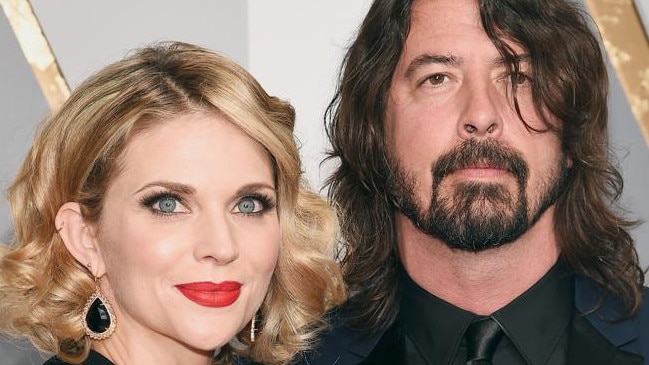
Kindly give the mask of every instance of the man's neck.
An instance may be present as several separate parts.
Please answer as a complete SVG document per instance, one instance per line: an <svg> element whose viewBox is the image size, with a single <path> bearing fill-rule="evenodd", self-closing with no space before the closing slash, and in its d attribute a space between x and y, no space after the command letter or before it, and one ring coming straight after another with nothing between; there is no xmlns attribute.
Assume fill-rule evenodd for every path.
<svg viewBox="0 0 649 365"><path fill-rule="evenodd" d="M488 315L505 306L532 286L552 267L559 257L559 249L554 235L553 218L554 207L550 207L525 234L515 241L500 247L475 253L449 248L446 244L419 231L408 218L400 214L395 217L399 249L402 262L410 277L420 286L430 293L451 304L480 315Z"/></svg>

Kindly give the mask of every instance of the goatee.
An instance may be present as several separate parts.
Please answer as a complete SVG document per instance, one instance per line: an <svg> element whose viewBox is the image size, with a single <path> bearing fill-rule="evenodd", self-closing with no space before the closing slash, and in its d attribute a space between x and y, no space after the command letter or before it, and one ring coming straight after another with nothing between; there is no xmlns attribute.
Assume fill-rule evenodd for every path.
<svg viewBox="0 0 649 365"><path fill-rule="evenodd" d="M501 246L517 239L528 230L549 207L553 205L565 186L568 172L565 156L561 156L552 174L538 192L539 196L538 203L530 210L526 188L530 169L520 153L494 140L481 141L470 139L440 157L432 166L432 194L429 207L419 207L416 202L415 188L417 182L393 159L391 163L392 175L388 182L388 189L397 209L410 219L419 230L446 243L451 248L475 252ZM442 194L441 184L447 176L459 169L486 164L491 168L500 169L506 171L516 178L516 191L511 191L504 184L475 181L459 183L446 190L452 193Z"/></svg>

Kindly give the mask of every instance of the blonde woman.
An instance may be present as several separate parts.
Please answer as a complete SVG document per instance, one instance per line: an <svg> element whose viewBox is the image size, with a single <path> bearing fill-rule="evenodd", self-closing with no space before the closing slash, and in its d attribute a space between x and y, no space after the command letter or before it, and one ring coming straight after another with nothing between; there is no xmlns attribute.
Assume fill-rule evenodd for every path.
<svg viewBox="0 0 649 365"><path fill-rule="evenodd" d="M235 356L266 364L285 364L309 346L324 325L323 314L346 298L338 267L330 258L337 231L335 217L319 196L304 188L297 148L293 137L294 111L290 105L266 93L252 76L234 62L205 49L182 43L169 43L138 49L130 56L99 71L80 86L58 112L46 120L37 133L35 141L9 191L16 236L14 244L3 250L0 260L0 329L10 335L27 337L38 349L56 354L46 364L213 364L234 362Z"/></svg>

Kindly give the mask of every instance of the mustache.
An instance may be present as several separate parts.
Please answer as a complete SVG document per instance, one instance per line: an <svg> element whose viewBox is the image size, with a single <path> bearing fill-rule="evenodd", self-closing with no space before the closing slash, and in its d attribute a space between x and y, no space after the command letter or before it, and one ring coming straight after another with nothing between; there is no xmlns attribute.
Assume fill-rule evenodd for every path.
<svg viewBox="0 0 649 365"><path fill-rule="evenodd" d="M529 171L527 164L520 153L498 141L488 139L488 140L479 141L474 139L470 139L465 141L448 152L439 157L433 166L432 172L434 184L438 184L444 177L460 169L467 168L478 165L487 165L494 168L505 170L509 172L518 178L519 184L526 181Z"/></svg>

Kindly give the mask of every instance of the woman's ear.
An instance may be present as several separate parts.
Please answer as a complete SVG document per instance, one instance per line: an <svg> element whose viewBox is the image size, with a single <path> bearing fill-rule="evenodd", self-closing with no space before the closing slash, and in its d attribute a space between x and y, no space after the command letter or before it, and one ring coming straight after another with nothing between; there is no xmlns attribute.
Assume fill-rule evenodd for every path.
<svg viewBox="0 0 649 365"><path fill-rule="evenodd" d="M105 266L97 242L96 232L95 227L91 226L85 221L81 212L81 208L79 204L75 202L67 202L61 206L56 216L55 222L57 231L67 249L76 260L88 269L91 274L98 278L102 276L105 272Z"/></svg>

